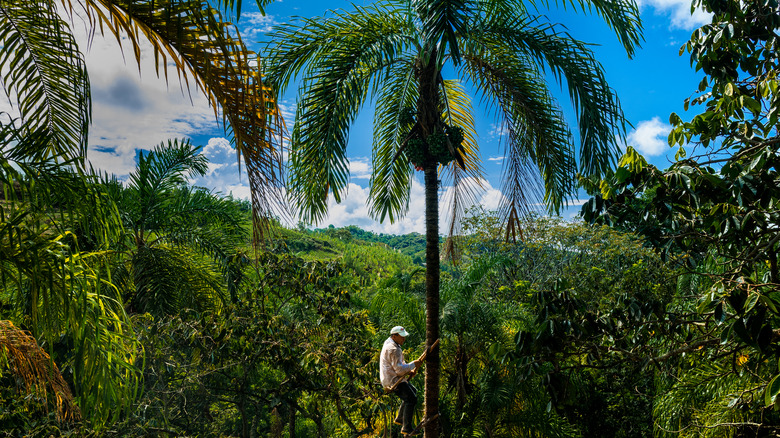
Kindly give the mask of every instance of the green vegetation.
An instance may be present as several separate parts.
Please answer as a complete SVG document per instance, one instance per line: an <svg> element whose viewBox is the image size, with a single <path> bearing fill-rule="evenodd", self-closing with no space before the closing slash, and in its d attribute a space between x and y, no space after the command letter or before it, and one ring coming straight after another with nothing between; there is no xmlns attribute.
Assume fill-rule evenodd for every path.
<svg viewBox="0 0 780 438"><path fill-rule="evenodd" d="M626 124L618 100L607 83L604 72L588 46L562 31L535 10L534 2L422 0L418 1L383 1L348 12L332 10L330 16L282 24L274 30L264 60L269 82L283 94L294 79L300 79L295 122L292 130L288 188L293 205L305 222L313 223L325 218L329 196L339 203L350 181L346 148L350 127L368 101L375 103L373 138L373 172L370 183L369 210L373 218L396 221L408 211L414 171L423 171L425 204L426 343L431 346L440 336L440 259L439 198L440 176L449 179L454 192L449 201L452 213L448 220L450 237L456 234L464 207L474 201L475 183L482 175L470 90L493 111L497 122L506 127L504 209L508 232L516 233L521 216L533 203L542 201L552 211L558 211L575 190L572 174L604 175L617 155L617 138L624 137ZM593 12L612 29L630 57L642 38L638 8L633 1L570 0L561 3L581 13ZM439 437L440 362L438 349L426 358L425 381L426 437ZM575 144L570 128L548 83L566 84L578 127L579 144Z"/></svg>
<svg viewBox="0 0 780 438"><path fill-rule="evenodd" d="M506 214L474 208L463 215L453 259L439 268L439 250L449 244L438 235L381 236L357 228L289 229L270 219L266 228L258 228L255 205L187 185L187 176L202 174L208 166L198 147L184 141L169 141L141 154L127 182L91 172L81 161L89 116L85 72L64 21L54 17L51 3L0 3L0 64L4 86L19 93L21 118L0 127L0 434L6 436L129 436L346 437L398 435L391 420L398 402L378 385L378 351L391 326L403 325L412 332L404 347L408 358L421 354L434 332L442 344L433 363L438 427L427 436L466 437L672 437L766 437L780 434L780 314L778 130L778 35L780 8L776 2L701 1L713 22L697 31L686 47L695 68L704 74L699 97L687 102L703 109L688 123L673 114L669 144L680 146L676 163L661 171L630 148L614 170L600 167L605 156L592 157L602 176L583 175L579 181L593 196L583 209L584 222L529 215L511 217L520 240L507 242ZM421 103L411 116L406 102L397 108L408 120L402 131L420 147L439 147L423 154L426 177L439 175L434 160L462 170L469 146L469 123L424 119L432 114ZM444 20L421 20L435 38L416 47L466 61L474 48L460 41L465 4L450 10L419 11ZM153 21L174 14L194 26L205 17L180 13L204 6L186 3L162 6L166 13L116 4L111 14L135 14ZM389 16L383 21L366 8L350 23L412 29L412 23ZM60 70L31 72L25 53L61 59ZM247 154L240 137L253 131L235 114L228 116L238 150ZM629 22L613 23L630 53L636 37ZM251 155L258 176L278 150ZM441 81L436 96L462 97L453 82ZM175 40L183 59L200 50L199 43ZM455 126L463 127L463 144L447 157L441 142L459 142ZM272 172L253 184L258 197L277 180ZM411 177L413 163L403 162L399 168L377 168ZM250 236L251 230L269 232L261 249ZM326 30L346 17L306 24ZM696 142L702 155L687 156L686 142ZM481 24L501 27L488 12ZM435 276L436 303L431 303L431 275ZM52 25L48 35L35 25L43 21ZM122 23L112 21L108 31L122 30ZM169 42L160 30L152 40ZM601 13L615 5L598 3ZM569 145L554 144L564 155ZM471 35L486 38L486 28Z"/></svg>

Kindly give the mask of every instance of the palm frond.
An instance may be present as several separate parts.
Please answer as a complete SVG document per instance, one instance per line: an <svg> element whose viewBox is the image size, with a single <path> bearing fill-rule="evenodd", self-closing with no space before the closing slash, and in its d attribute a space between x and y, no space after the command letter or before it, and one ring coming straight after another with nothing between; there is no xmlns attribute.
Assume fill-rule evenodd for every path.
<svg viewBox="0 0 780 438"><path fill-rule="evenodd" d="M67 356L54 359L73 372L72 381L83 411L96 425L104 424L132 404L138 389L139 373L133 366L138 352L138 346L116 293L107 273L107 253L73 251L68 244L69 234L58 235L48 228L39 213L20 204L16 206L4 205L0 208L0 278L3 286L0 295L3 302L12 304L8 314L13 321L30 329L35 337L46 344L53 358L56 344L70 345Z"/></svg>
<svg viewBox="0 0 780 438"><path fill-rule="evenodd" d="M0 127L0 183L3 199L9 204L20 203L25 207L49 215L51 224L62 233L67 230L75 232L71 236L78 237L81 249L92 249L105 248L109 242L114 240L120 231L121 225L115 205L97 183L94 173L72 160L51 160L47 151L52 141L50 131L42 126L32 133L11 123Z"/></svg>
<svg viewBox="0 0 780 438"><path fill-rule="evenodd" d="M0 321L0 367L0 372L7 366L15 377L22 382L27 395L34 395L47 399L53 399L58 421L76 421L81 419L81 413L75 402L71 391L56 365L30 334L19 329L10 321Z"/></svg>
<svg viewBox="0 0 780 438"><path fill-rule="evenodd" d="M407 44L404 34L406 23L382 14L390 11L372 8L359 8L353 13L344 13L322 20L306 20L301 28L290 27L277 29L276 40L282 41L268 60L268 73L272 83L280 84L280 89L284 89L284 83L300 71L304 73L297 110L295 127L292 132L289 189L293 200L305 221L315 222L323 218L326 212L328 195L332 193L336 202L340 202L347 185L349 176L346 153L346 146L349 128L368 96L389 72L392 65Z"/></svg>
<svg viewBox="0 0 780 438"><path fill-rule="evenodd" d="M506 200L501 205L502 216L507 223L507 231L513 235L517 233L520 218L529 212L533 205L546 201L551 210L558 210L571 191L571 176L575 170L572 141L562 113L551 96L544 81L526 59L517 55L499 41L483 38L476 34L474 44L464 45L464 68L462 73L473 82L486 101L494 105L501 121L500 126L506 129L504 174L502 190Z"/></svg>
<svg viewBox="0 0 780 438"><path fill-rule="evenodd" d="M453 62L457 65L460 61L460 51L458 43L458 36L466 33L472 5L470 0L412 0L413 6L422 24L423 39L432 46L440 45L440 52L445 52L448 46Z"/></svg>
<svg viewBox="0 0 780 438"><path fill-rule="evenodd" d="M448 218L448 243L445 249L445 254L452 256L454 252L453 237L460 234L460 221L468 208L478 202L479 195L483 190L481 183L484 176L479 151L471 101L460 81L446 80L442 83L442 95L444 111L443 118L448 125L462 128L464 137L460 153L464 166L460 166L458 160L454 160L443 169L443 184L450 187L449 198L442 201L448 210L445 214Z"/></svg>
<svg viewBox="0 0 780 438"><path fill-rule="evenodd" d="M66 22L60 18L53 3L5 0L0 3L0 71L2 75L2 87L12 104L17 104L21 120L19 128L29 133L46 130L48 141L35 144L42 149L33 152L40 157L55 159L63 157L81 165L86 152L88 127L91 117L89 82L83 58Z"/></svg>
<svg viewBox="0 0 780 438"><path fill-rule="evenodd" d="M220 269L224 275L236 274L230 270L235 261L236 249L244 245L249 237L243 225L244 214L237 209L235 204L227 199L218 197L203 189L194 190L187 188L182 188L175 191L166 215L170 221L159 232L160 236L158 239L181 247L195 249L198 253L208 256Z"/></svg>
<svg viewBox="0 0 780 438"><path fill-rule="evenodd" d="M70 287L70 304L62 304L70 312L65 332L76 347L67 365L73 369L76 391L80 396L81 406L96 425L105 425L118 419L123 412L130 408L140 392L141 372L135 365L142 352L128 316L125 312L118 289L111 282L109 267L110 253L106 252L75 253L69 260L70 277L66 277Z"/></svg>
<svg viewBox="0 0 780 438"><path fill-rule="evenodd" d="M637 3L633 0L564 0L564 5L568 3L584 12L590 12L593 8L607 25L613 31L624 48L629 57L633 57L636 48L639 47L644 39L642 29L639 9Z"/></svg>
<svg viewBox="0 0 780 438"><path fill-rule="evenodd" d="M583 174L602 174L614 165L619 151L616 138L624 138L627 124L617 97L607 83L603 69L587 45L559 32L554 25L535 26L530 23L521 27L516 24L517 17L502 17L484 28L484 40L503 45L509 53L515 53L514 58L524 58L526 62L532 61L538 72L548 68L557 81L563 86L564 79L578 120L580 142L579 167Z"/></svg>
<svg viewBox="0 0 780 438"><path fill-rule="evenodd" d="M667 437L675 436L688 437L727 437L740 436L740 429L736 426L743 422L749 422L756 414L750 410L763 406L761 394L766 383L761 381L761 373L745 372L735 372L729 360L717 359L710 357L691 358L692 366L681 375L674 377L674 383L657 397L653 411L660 436ZM682 424L688 426L679 430Z"/></svg>
<svg viewBox="0 0 780 438"><path fill-rule="evenodd" d="M370 183L369 211L372 216L382 221L386 218L393 222L404 215L408 209L413 175L411 165L404 152L404 143L412 127L403 121L403 112L415 108L418 92L414 75L413 63L409 60L408 62L400 62L392 68L385 86L381 89L377 99L374 120L374 142L372 162L373 171Z"/></svg>
<svg viewBox="0 0 780 438"><path fill-rule="evenodd" d="M125 292L128 294L127 305L134 313L150 313L157 316L175 314L184 309L193 309L199 311L218 309L225 302L224 290L221 279L211 267L199 260L194 254L183 251L181 247L172 247L158 245L154 247L142 247L137 250L130 261L133 281L131 290Z"/></svg>
<svg viewBox="0 0 780 438"><path fill-rule="evenodd" d="M130 201L135 207L131 210L125 209L127 218L131 221L128 225L136 229L153 230L157 229L160 215L166 216L162 203L167 202L169 192L185 183L187 176L204 176L207 169L207 159L188 141L169 141L156 146L153 150L139 155L137 169L129 175L129 193L134 199Z"/></svg>

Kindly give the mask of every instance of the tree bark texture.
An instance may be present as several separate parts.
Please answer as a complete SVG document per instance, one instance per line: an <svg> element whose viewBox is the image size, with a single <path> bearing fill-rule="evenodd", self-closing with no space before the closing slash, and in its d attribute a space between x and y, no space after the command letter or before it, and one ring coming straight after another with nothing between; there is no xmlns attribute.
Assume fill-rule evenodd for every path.
<svg viewBox="0 0 780 438"><path fill-rule="evenodd" d="M430 347L439 337L439 296L440 270L438 220L438 174L436 165L430 165L425 168L426 236L426 345ZM440 364L439 347L429 352L426 359L425 372L425 418L433 417L439 410ZM439 437L438 418L425 425L425 438L435 438Z"/></svg>
<svg viewBox="0 0 780 438"><path fill-rule="evenodd" d="M424 164L426 243L426 345L431 346L439 337L439 299L440 277L438 172L438 163L429 157ZM436 61L436 49L434 45L427 48L428 54L422 53L417 60L416 71L419 90L417 109L418 120L424 139L435 132L440 121L441 113L438 84L439 74ZM430 418L439 412L440 373L440 362L439 349L430 352L426 359L425 372L424 418ZM438 417L424 426L425 438L439 438L439 421Z"/></svg>

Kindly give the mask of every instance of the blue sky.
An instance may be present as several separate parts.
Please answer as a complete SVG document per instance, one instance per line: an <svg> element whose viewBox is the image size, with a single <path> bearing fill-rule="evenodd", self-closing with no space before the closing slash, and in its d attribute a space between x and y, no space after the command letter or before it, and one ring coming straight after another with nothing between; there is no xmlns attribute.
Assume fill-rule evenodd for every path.
<svg viewBox="0 0 780 438"><path fill-rule="evenodd" d="M90 132L89 160L97 167L123 178L134 168L137 152L173 138L190 138L202 147L211 162L209 174L193 182L222 193L244 198L249 196L246 176L239 174L235 152L228 143L214 113L204 98L194 91L188 94L174 77L167 82L155 75L151 50L143 53L144 62L139 71L130 54L127 62L114 41L96 38L86 55L92 85L94 122ZM683 111L683 101L693 94L702 76L691 69L687 54L679 55L679 49L688 39L694 29L709 20L703 13L690 14L690 4L684 0L644 0L640 3L645 40L633 59L628 58L614 36L598 17L555 10L543 12L550 22L559 23L575 38L594 44L593 50L605 68L608 81L618 94L626 116L633 126L628 135L628 142L661 168L666 167L674 155L666 143L669 115L675 111L687 120L696 115L697 107L692 107L689 115ZM367 186L370 175L371 113L368 107L351 128L349 151L352 180L346 200L338 205L331 203L329 217L317 226L338 226L355 225L378 232L393 233L423 232L421 175L412 190L412 208L404 219L394 224L377 222L368 217L366 206ZM265 16L258 14L251 1L247 1L238 24L242 37L251 48L260 49L259 43L272 25L288 21L292 15L311 17L321 16L331 9L352 9L352 3L341 0L325 0L314 2L288 0L268 5ZM479 201L488 208L496 208L500 199L502 157L500 128L487 115L477 114L478 139L486 172L485 191ZM295 93L288 93L281 101L290 125L293 121ZM560 104L572 124L576 122L563 93ZM579 208L576 201L563 214L570 217Z"/></svg>

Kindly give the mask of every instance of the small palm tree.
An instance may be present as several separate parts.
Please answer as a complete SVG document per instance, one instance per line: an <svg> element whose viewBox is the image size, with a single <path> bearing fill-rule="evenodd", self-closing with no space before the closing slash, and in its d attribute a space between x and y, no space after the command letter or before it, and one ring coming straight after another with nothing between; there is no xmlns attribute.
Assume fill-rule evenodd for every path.
<svg viewBox="0 0 780 438"><path fill-rule="evenodd" d="M207 169L207 159L190 142L169 141L140 156L136 170L130 175L127 187L122 187L115 179L108 182L111 195L115 199L126 230L126 238L117 245L122 257L121 267L115 275L125 292L125 302L129 312L159 315L175 313L183 308L205 309L218 307L226 298L225 291L235 291L234 282L241 268L235 263L246 258L235 257L238 250L249 241L244 224L247 217L238 204L229 198L218 197L207 191L186 186L188 177L203 176Z"/></svg>
<svg viewBox="0 0 780 438"><path fill-rule="evenodd" d="M338 202L344 195L349 179L346 150L349 128L360 110L372 97L376 103L370 209L375 218L395 220L408 210L411 184L416 169L424 172L426 229L426 326L428 346L439 337L439 170L451 177L455 188L450 229L453 233L470 191L464 183L467 177L481 177L472 111L463 83L469 83L483 100L493 105L494 113L508 131L504 213L508 234L516 234L519 218L540 193L550 209L558 210L572 193L574 173L599 174L611 166L618 152L614 135L624 135L625 123L618 101L606 82L602 68L587 45L576 40L533 14L524 1L500 0L411 0L379 2L375 5L282 26L276 30L266 61L268 78L283 92L295 76L303 76L291 144L289 189L303 219L314 222L324 218L329 194ZM583 11L595 10L615 32L630 56L640 40L639 14L635 3L629 0L567 1ZM576 145L542 73L549 70L559 82L565 82L578 116L580 144ZM439 382L439 353L428 355L425 390L426 417L438 412ZM439 436L436 421L426 424L426 437ZM458 77L453 80L443 78L450 71ZM579 147L579 169L574 157Z"/></svg>

